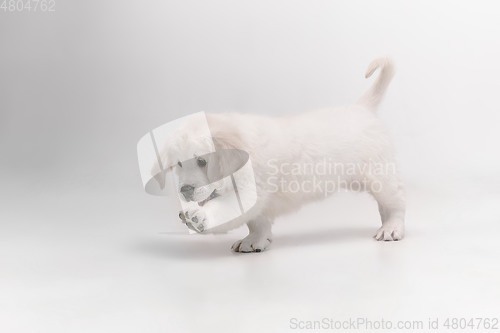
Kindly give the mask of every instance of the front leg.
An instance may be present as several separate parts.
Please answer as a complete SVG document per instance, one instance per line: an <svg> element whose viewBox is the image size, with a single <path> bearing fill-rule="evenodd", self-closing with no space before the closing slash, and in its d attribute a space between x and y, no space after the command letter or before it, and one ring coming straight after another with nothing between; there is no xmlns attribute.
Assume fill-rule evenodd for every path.
<svg viewBox="0 0 500 333"><path fill-rule="evenodd" d="M199 233L205 233L226 231L224 226L229 222L241 216L241 212L236 202L228 201L226 197L220 196L209 201L202 206L199 206L198 203L189 202L183 206L183 210L179 213L179 217L186 226L192 230Z"/></svg>
<svg viewBox="0 0 500 333"><path fill-rule="evenodd" d="M206 229L206 215L204 211L200 207L196 208L195 206L184 211L179 211L179 217L182 221L182 222L186 224L188 228L198 233L203 233Z"/></svg>
<svg viewBox="0 0 500 333"><path fill-rule="evenodd" d="M232 249L235 252L241 252L245 253L252 252L260 252L264 250L269 246L272 241L272 221L262 216L259 216L247 223L249 230L249 235L243 239L238 241L233 244Z"/></svg>

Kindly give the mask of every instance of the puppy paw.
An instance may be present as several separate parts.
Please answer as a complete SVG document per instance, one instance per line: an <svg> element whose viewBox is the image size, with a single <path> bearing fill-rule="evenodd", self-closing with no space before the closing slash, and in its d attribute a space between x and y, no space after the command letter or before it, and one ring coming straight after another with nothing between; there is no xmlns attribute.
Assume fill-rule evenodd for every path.
<svg viewBox="0 0 500 333"><path fill-rule="evenodd" d="M189 210L179 212L179 216L182 222L186 224L188 228L196 232L201 233L205 231L206 225L206 219L207 219L205 214L202 210L198 209L187 209Z"/></svg>
<svg viewBox="0 0 500 333"><path fill-rule="evenodd" d="M404 238L404 226L403 222L385 222L378 230L374 237L378 241L398 241Z"/></svg>
<svg viewBox="0 0 500 333"><path fill-rule="evenodd" d="M254 234L249 234L247 237L234 243L231 248L234 252L248 253L251 252L261 252L268 248L268 247L272 241L271 236L265 236Z"/></svg>

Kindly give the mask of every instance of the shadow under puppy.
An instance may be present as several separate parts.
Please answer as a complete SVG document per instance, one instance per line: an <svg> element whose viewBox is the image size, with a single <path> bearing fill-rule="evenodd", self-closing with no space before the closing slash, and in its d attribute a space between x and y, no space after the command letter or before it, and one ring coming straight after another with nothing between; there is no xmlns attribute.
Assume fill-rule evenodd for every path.
<svg viewBox="0 0 500 333"><path fill-rule="evenodd" d="M377 58L370 64L366 73L367 78L380 68L380 74L374 83L357 102L347 107L329 108L281 117L234 113L210 114L205 115L213 138L190 139L188 131L196 131L196 124L189 124L178 131L170 141L162 146L160 156L165 165L175 165L181 199L193 204L179 214L183 222L197 232L212 233L224 232L245 224L249 227L249 235L233 244L232 250L238 252L261 252L269 246L272 240L272 223L276 217L295 211L306 203L324 199L340 189L369 192L377 201L382 223L374 237L378 240L392 241L402 239L404 235L405 202L402 184L395 168L393 148L386 130L376 115L376 111L394 74L394 66L389 58ZM209 229L205 228L210 215L224 212L224 196L230 185L218 178L232 162L219 154L204 155L214 144L216 151L235 149L248 153L252 164L256 188L257 200L254 206L244 214L222 225ZM326 172L319 172L318 165L325 166ZM291 183L300 185L291 191ZM192 161L189 165L184 161Z"/></svg>

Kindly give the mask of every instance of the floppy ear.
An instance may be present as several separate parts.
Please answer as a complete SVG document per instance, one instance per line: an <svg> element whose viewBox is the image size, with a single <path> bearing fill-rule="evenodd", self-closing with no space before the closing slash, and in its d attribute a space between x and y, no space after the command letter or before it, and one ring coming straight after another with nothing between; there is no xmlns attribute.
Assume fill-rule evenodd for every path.
<svg viewBox="0 0 500 333"><path fill-rule="evenodd" d="M151 174L160 187L158 188L162 191L164 190L167 182L167 173L172 171L174 167L172 166L168 166L168 167L164 169L160 169L157 162L155 162L154 165L151 170Z"/></svg>
<svg viewBox="0 0 500 333"><path fill-rule="evenodd" d="M208 155L207 168L207 177L210 183L216 182L217 181L221 179L225 168L224 168L222 164L224 163L223 159L221 157L219 152L215 152L213 153Z"/></svg>
<svg viewBox="0 0 500 333"><path fill-rule="evenodd" d="M165 188L165 176L163 172L158 172L158 173L154 175L154 178L157 182L161 191L162 190Z"/></svg>
<svg viewBox="0 0 500 333"><path fill-rule="evenodd" d="M233 129L224 128L219 130L211 128L212 134L212 138L215 145L215 150L232 149L240 149L244 150L243 142L240 133L239 133Z"/></svg>
<svg viewBox="0 0 500 333"><path fill-rule="evenodd" d="M215 145L215 153L210 154L208 163L207 164L207 175L210 182L215 182L231 174L241 167L243 159L246 159L246 156L242 156L240 149L242 149L242 143L240 135L234 131L228 131L227 130L215 132L216 136L212 138Z"/></svg>
<svg viewBox="0 0 500 333"><path fill-rule="evenodd" d="M158 184L160 190L163 190L165 186L165 175L163 171L163 167L161 165L160 167L160 162L159 160L155 160L150 172L151 174Z"/></svg>
<svg viewBox="0 0 500 333"><path fill-rule="evenodd" d="M175 161L174 160L175 156L178 154L178 150L175 145L169 144L165 144L162 148L157 154L157 158L152 168L151 173L162 191L166 185L166 173L173 171ZM165 141L168 143L174 139L169 138Z"/></svg>

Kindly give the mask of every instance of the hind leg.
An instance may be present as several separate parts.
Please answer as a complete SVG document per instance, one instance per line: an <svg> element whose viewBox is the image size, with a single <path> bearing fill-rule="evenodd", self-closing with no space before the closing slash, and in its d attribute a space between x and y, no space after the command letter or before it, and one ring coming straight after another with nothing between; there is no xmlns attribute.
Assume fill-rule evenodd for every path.
<svg viewBox="0 0 500 333"><path fill-rule="evenodd" d="M393 177L377 180L380 185L376 188L372 188L370 192L377 201L381 218L382 225L378 230L374 237L377 241L396 241L401 240L404 236L404 229L405 207L404 192L401 183L395 174Z"/></svg>

